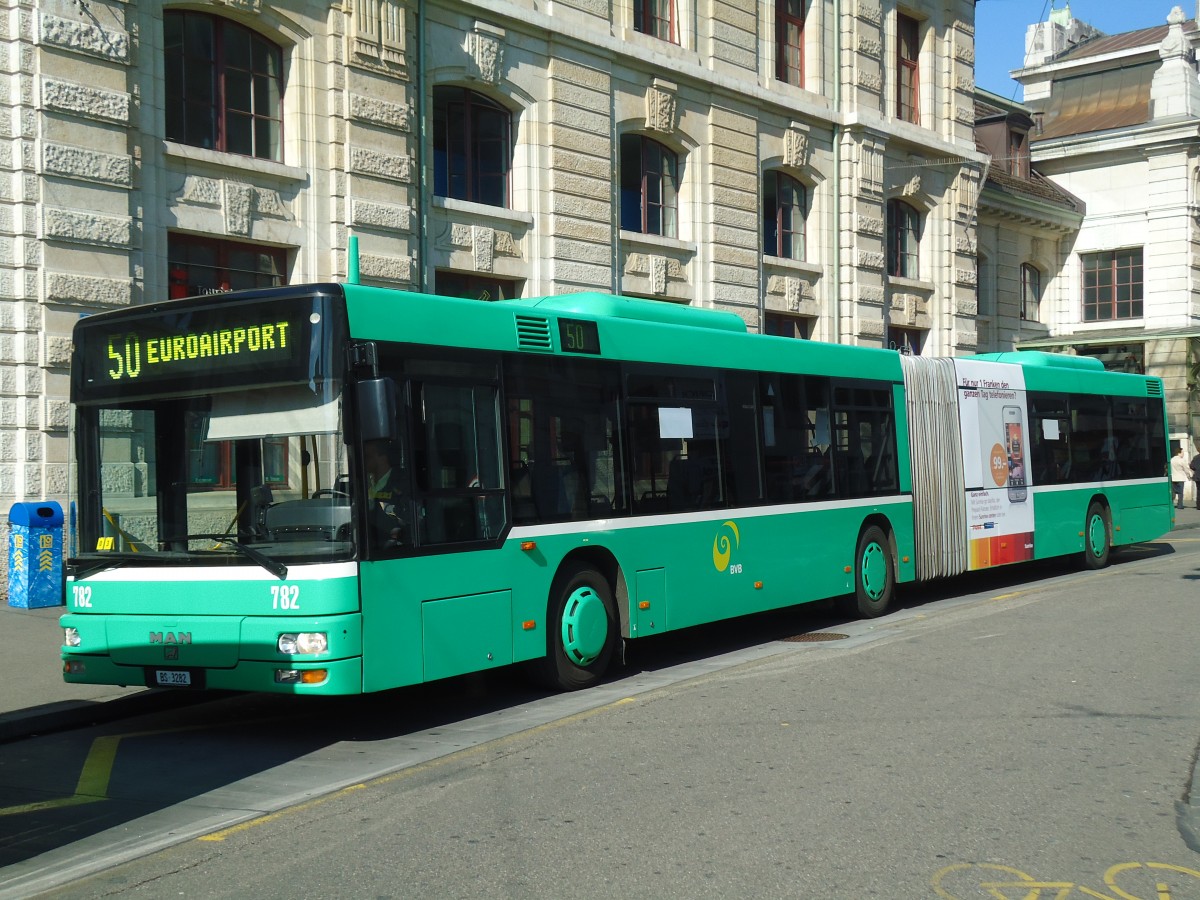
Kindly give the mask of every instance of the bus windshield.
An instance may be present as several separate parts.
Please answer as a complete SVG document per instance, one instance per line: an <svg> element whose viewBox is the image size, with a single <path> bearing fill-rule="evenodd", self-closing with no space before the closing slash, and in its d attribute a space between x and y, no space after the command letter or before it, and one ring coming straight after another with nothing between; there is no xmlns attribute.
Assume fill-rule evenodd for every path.
<svg viewBox="0 0 1200 900"><path fill-rule="evenodd" d="M76 329L71 501L74 523L68 552L78 573L113 566L148 564L260 566L283 578L289 565L349 558L354 552L353 521L342 416L341 318L328 298L306 297L281 301L245 301L236 308L162 308L141 314L83 320Z"/></svg>

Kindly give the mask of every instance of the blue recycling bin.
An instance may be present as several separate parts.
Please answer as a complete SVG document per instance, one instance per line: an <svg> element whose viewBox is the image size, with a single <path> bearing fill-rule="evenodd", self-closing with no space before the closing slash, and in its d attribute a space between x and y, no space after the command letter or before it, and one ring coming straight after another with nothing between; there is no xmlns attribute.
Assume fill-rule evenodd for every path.
<svg viewBox="0 0 1200 900"><path fill-rule="evenodd" d="M63 528L63 512L60 505L53 501L15 503L11 508L9 516L10 526L8 568L8 605L27 609L62 605L64 601L62 556Z"/></svg>

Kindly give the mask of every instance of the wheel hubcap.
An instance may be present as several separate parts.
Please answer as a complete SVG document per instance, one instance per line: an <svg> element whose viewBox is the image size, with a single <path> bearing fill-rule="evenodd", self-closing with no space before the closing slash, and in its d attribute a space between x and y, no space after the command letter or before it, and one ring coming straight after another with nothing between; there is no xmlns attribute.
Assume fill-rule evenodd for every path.
<svg viewBox="0 0 1200 900"><path fill-rule="evenodd" d="M861 561L862 583L865 593L873 600L878 600L884 595L887 585L887 562L883 548L877 543L872 542L865 547Z"/></svg>
<svg viewBox="0 0 1200 900"><path fill-rule="evenodd" d="M589 586L583 586L572 592L565 605L561 626L563 648L568 658L578 666L587 666L599 656L605 645L608 628L607 615L603 601L598 593Z"/></svg>
<svg viewBox="0 0 1200 900"><path fill-rule="evenodd" d="M1088 530L1090 546L1092 552L1094 556L1099 557L1103 554L1105 545L1106 534L1106 530L1103 518L1098 515L1092 517Z"/></svg>

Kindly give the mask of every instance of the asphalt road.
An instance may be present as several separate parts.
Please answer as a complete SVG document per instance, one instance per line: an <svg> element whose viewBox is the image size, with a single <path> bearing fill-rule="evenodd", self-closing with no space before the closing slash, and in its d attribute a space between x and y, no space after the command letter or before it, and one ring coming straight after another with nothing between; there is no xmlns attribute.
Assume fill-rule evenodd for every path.
<svg viewBox="0 0 1200 900"><path fill-rule="evenodd" d="M457 681L335 705L246 697L0 748L0 896L71 897L510 897L1117 898L1200 899L1200 802L1190 797L1200 730L1200 665L1195 650L1200 614L1200 539L1174 538L1122 554L1115 566L1096 574L1045 564L910 591L901 610L876 622L844 622L813 611L779 614L658 639L639 647L626 674L582 695L532 693L507 675ZM812 630L841 639L797 643L786 639Z"/></svg>

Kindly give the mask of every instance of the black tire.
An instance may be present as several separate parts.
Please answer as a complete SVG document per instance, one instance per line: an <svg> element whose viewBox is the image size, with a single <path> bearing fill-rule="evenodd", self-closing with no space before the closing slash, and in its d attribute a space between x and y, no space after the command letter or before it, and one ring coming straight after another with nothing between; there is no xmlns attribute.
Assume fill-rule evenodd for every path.
<svg viewBox="0 0 1200 900"><path fill-rule="evenodd" d="M890 541L882 528L873 524L862 531L856 548L854 560L855 594L851 597L846 597L842 605L845 613L866 618L873 618L883 615L889 608L894 596L895 586L895 570Z"/></svg>
<svg viewBox="0 0 1200 900"><path fill-rule="evenodd" d="M1111 522L1109 513L1106 507L1097 501L1093 501L1089 506L1085 521L1083 558L1084 566L1089 569L1102 569L1108 565L1112 549L1111 542Z"/></svg>
<svg viewBox="0 0 1200 900"><path fill-rule="evenodd" d="M548 603L547 628L547 655L534 663L532 671L536 680L545 685L559 690L572 691L589 687L597 683L607 670L615 650L619 629L610 585L600 573L585 565L575 564L562 568L553 582Z"/></svg>

